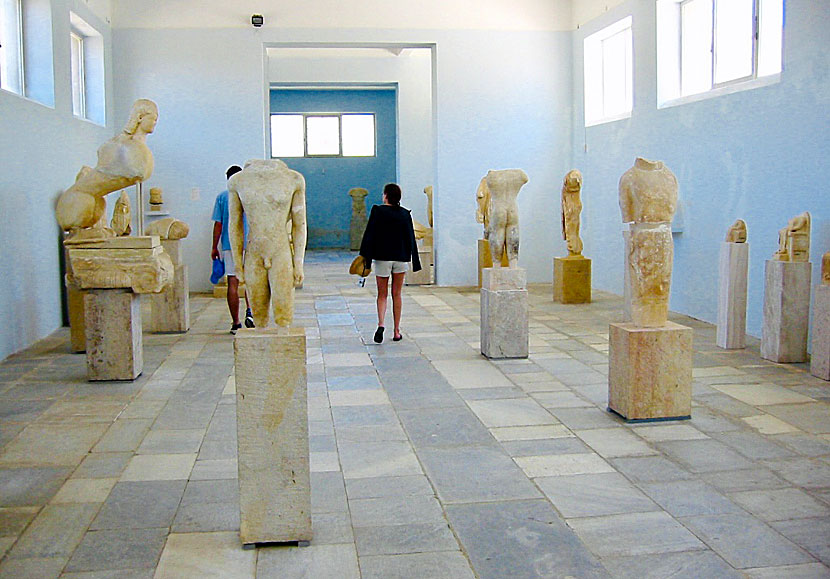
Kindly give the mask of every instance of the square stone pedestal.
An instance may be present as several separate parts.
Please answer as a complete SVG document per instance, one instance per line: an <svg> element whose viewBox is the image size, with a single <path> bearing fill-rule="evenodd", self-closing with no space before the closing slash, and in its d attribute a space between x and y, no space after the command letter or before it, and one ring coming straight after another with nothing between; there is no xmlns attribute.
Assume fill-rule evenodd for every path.
<svg viewBox="0 0 830 579"><path fill-rule="evenodd" d="M419 258L421 265L421 270L415 272L411 270L406 272L405 279L406 285L427 285L433 283L432 276L433 250L431 246L425 246L418 249Z"/></svg>
<svg viewBox="0 0 830 579"><path fill-rule="evenodd" d="M779 363L799 363L807 360L807 346L810 298L811 262L786 262L767 259L765 270L765 288L761 345L760 352L762 358Z"/></svg>
<svg viewBox="0 0 830 579"><path fill-rule="evenodd" d="M151 306L151 327L153 332L160 333L183 333L188 331L190 326L188 269L186 264L174 265L174 275L173 282L166 287L161 293L150 294Z"/></svg>
<svg viewBox="0 0 830 579"><path fill-rule="evenodd" d="M481 271L483 275L480 305L480 331L481 353L488 358L527 358L529 349L528 294L526 287L526 271L522 268L486 268Z"/></svg>
<svg viewBox="0 0 830 579"><path fill-rule="evenodd" d="M92 289L87 291L84 300L87 367L87 378L91 381L133 380L142 372L143 366L142 337L140 297L128 289Z"/></svg>
<svg viewBox="0 0 830 579"><path fill-rule="evenodd" d="M492 268L493 266L492 255L490 249L489 242L484 239L477 240L478 278L478 287L482 288L482 272L484 268ZM503 253L501 263L502 267L507 268L509 264L507 258L506 253Z"/></svg>
<svg viewBox="0 0 830 579"><path fill-rule="evenodd" d="M665 326L657 328L641 328L629 323L611 323L609 329L610 348L609 353L609 397L608 408L630 422L688 419L691 415L692 365L692 351L693 329L668 321Z"/></svg>
<svg viewBox="0 0 830 579"><path fill-rule="evenodd" d="M240 536L243 544L310 541L312 536L306 367L306 342L303 328L240 330L234 341L237 408L238 470L240 497Z"/></svg>
<svg viewBox="0 0 830 579"><path fill-rule="evenodd" d="M812 332L811 374L824 380L830 380L830 285L820 285L815 289Z"/></svg>
<svg viewBox="0 0 830 579"><path fill-rule="evenodd" d="M555 302L568 304L591 303L591 260L582 256L570 256L564 258L554 257L553 298Z"/></svg>
<svg viewBox="0 0 830 579"><path fill-rule="evenodd" d="M67 300L67 305L70 328L70 345L72 353L82 353L86 351L86 346L84 300L86 292L82 290L74 283L69 282L66 284Z"/></svg>
<svg viewBox="0 0 830 579"><path fill-rule="evenodd" d="M745 347L746 310L747 306L747 283L749 248L748 243L722 242L719 261L719 287L717 329L716 342L719 347L726 349L741 349Z"/></svg>

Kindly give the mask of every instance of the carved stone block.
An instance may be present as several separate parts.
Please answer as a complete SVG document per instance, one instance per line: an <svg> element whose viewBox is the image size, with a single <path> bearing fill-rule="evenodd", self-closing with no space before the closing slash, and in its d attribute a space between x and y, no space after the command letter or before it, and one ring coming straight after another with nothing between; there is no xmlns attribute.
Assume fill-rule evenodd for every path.
<svg viewBox="0 0 830 579"><path fill-rule="evenodd" d="M126 289L94 289L87 291L84 299L87 367L87 376L90 381L125 380L133 380L142 372L143 366L142 337L140 296Z"/></svg>
<svg viewBox="0 0 830 579"><path fill-rule="evenodd" d="M478 270L478 287L482 288L482 270L485 268L493 268L492 256L489 243L486 239L479 239L477 242ZM502 267L508 267L508 261L506 253L503 253L501 263Z"/></svg>
<svg viewBox="0 0 830 579"><path fill-rule="evenodd" d="M85 352L86 348L84 300L86 292L82 290L75 284L71 282L67 282L66 286L67 294L67 305L70 327L70 344L72 353L80 353Z"/></svg>
<svg viewBox="0 0 830 579"><path fill-rule="evenodd" d="M427 285L432 283L432 246L418 247L419 258L422 268L417 273L410 270L406 272L405 281L407 285Z"/></svg>
<svg viewBox="0 0 830 579"><path fill-rule="evenodd" d="M693 329L668 321L665 326L658 328L642 328L630 323L611 323L609 329L609 408L629 421L649 421L690 418L691 412L692 366Z"/></svg>
<svg viewBox="0 0 830 579"><path fill-rule="evenodd" d="M526 287L526 271L521 268L485 268L483 272L483 286L481 290L481 324L480 329L481 353L489 358L527 358L529 349L528 294Z"/></svg>
<svg viewBox="0 0 830 579"><path fill-rule="evenodd" d="M810 298L811 262L792 262L767 260L765 270L765 290L761 347L760 351L762 358L779 363L799 363L807 360L807 346Z"/></svg>
<svg viewBox="0 0 830 579"><path fill-rule="evenodd" d="M554 258L553 295L554 302L568 304L591 303L591 260L581 256L576 257Z"/></svg>
<svg viewBox="0 0 830 579"><path fill-rule="evenodd" d="M160 333L183 333L188 331L190 327L188 271L187 265L183 264L174 266L174 273L173 282L166 287L162 292L155 294L150 294L151 306L151 327L153 332Z"/></svg>
<svg viewBox="0 0 830 579"><path fill-rule="evenodd" d="M717 331L716 341L718 346L725 349L740 349L745 347L746 310L747 306L747 283L749 248L749 244L734 242L722 242L721 246L719 266L719 285Z"/></svg>
<svg viewBox="0 0 830 579"><path fill-rule="evenodd" d="M181 241L178 239L162 239L161 242L162 247L165 253L169 255L174 266L178 265L182 263L181 252Z"/></svg>
<svg viewBox="0 0 830 579"><path fill-rule="evenodd" d="M238 471L240 495L240 536L243 544L275 542L309 541L312 537L306 369L306 342L303 328L277 328L265 330L240 330L234 341L237 403Z"/></svg>
<svg viewBox="0 0 830 579"><path fill-rule="evenodd" d="M830 285L818 285L816 289L814 299L812 334L811 367L811 374L824 380L830 380Z"/></svg>

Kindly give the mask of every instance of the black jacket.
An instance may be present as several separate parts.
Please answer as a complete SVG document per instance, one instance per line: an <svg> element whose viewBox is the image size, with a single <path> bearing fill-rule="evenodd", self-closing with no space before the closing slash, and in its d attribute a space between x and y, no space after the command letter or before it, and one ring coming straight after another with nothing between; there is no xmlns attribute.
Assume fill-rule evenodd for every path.
<svg viewBox="0 0 830 579"><path fill-rule="evenodd" d="M412 262L413 271L419 271L421 268L410 211L400 206L380 205L373 205L363 237L359 253L363 258L384 261Z"/></svg>

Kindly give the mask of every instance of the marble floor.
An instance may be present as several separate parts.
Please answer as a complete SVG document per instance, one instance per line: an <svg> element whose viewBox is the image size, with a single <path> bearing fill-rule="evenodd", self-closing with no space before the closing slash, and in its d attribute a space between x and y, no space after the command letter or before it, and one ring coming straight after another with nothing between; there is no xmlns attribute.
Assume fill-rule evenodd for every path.
<svg viewBox="0 0 830 579"><path fill-rule="evenodd" d="M87 383L84 356L70 354L66 328L0 365L0 576L19 578L330 578L718 577L830 577L830 384L809 376L806 365L776 365L759 359L757 339L741 352L717 349L714 326L682 316L671 316L695 331L693 413L690 421L629 426L606 411L608 322L621 319L621 298L596 291L591 305L568 306L552 303L550 284L530 286L530 358L490 362L478 354L479 293L471 288L406 287L404 294L404 340L376 345L373 287L360 288L346 273L349 253L310 253L304 290L298 291L295 323L307 329L313 540L309 547L279 546L242 550L239 539L233 351L225 302L205 296L192 296L192 329L185 335L144 335L144 373L133 383Z"/></svg>

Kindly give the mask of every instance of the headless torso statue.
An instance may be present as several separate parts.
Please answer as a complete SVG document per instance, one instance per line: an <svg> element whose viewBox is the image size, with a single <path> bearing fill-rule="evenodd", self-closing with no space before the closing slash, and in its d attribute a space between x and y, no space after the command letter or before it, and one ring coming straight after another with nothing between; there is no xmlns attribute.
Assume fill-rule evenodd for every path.
<svg viewBox="0 0 830 579"><path fill-rule="evenodd" d="M622 175L619 185L619 198L623 223L631 223L627 266L631 282L631 312L633 324L640 327L659 327L665 325L667 318L670 286L673 260L673 243L670 224L677 206L677 181L673 173L661 162L637 158L633 167Z"/></svg>
<svg viewBox="0 0 830 579"><path fill-rule="evenodd" d="M521 187L529 180L525 172L519 169L488 171L479 188L485 187L486 191L482 192L485 199L485 237L489 243L492 259L493 267L501 268L501 255L506 252L509 268L518 268L519 232L519 221L517 199ZM477 199L481 198L477 191Z"/></svg>
<svg viewBox="0 0 830 579"><path fill-rule="evenodd" d="M242 172L236 174L228 181L229 197L229 235L235 263L244 265L236 271L240 283L246 283L256 327L266 328L269 318L269 306L273 304L274 319L277 326L288 327L293 319L293 307L294 287L302 284L306 236L305 181L301 174L288 168L282 160L251 160L246 163ZM249 226L248 242L243 254L243 209Z"/></svg>
<svg viewBox="0 0 830 579"><path fill-rule="evenodd" d="M133 105L130 118L122 132L98 148L98 161L95 168L84 166L76 177L75 183L60 195L56 209L56 216L62 229L70 232L73 239L92 239L114 237L115 233L106 225L105 218L106 206L105 195L146 180L153 172L153 156L146 144L146 135L153 132L158 118L158 109L154 102L146 99L139 99Z"/></svg>
<svg viewBox="0 0 830 579"><path fill-rule="evenodd" d="M579 170L573 169L566 175L563 183L561 199L562 211L561 217L563 238L566 242L569 256L582 256L583 244L579 235L580 229L580 215L582 208L581 195L582 176Z"/></svg>

